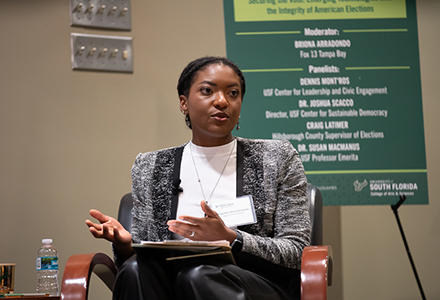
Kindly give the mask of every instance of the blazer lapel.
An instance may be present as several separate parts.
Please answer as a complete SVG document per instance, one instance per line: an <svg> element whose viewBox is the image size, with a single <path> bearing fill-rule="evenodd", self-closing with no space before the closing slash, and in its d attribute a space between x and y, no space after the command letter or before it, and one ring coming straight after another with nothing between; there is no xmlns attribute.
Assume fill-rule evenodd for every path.
<svg viewBox="0 0 440 300"><path fill-rule="evenodd" d="M243 164L244 146L242 141L237 140L237 149L236 170L236 196L238 197L243 196Z"/></svg>

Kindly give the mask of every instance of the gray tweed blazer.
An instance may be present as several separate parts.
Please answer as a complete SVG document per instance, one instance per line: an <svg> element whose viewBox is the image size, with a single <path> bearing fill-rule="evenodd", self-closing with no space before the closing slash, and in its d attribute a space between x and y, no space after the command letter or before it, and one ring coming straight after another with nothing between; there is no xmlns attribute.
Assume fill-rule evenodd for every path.
<svg viewBox="0 0 440 300"><path fill-rule="evenodd" d="M260 261L264 261L287 268L300 269L302 251L310 242L310 221L306 196L307 188L307 180L298 153L288 141L270 140L251 140L237 137L237 196L246 195L252 195L257 218L257 224L242 226L238 228L243 238L243 245L242 252L256 258ZM171 239L171 233L167 228L167 221L175 218L179 188L180 163L183 146L138 154L132 169L132 193L134 201L133 213L132 234L133 241L137 243L143 240L156 241Z"/></svg>

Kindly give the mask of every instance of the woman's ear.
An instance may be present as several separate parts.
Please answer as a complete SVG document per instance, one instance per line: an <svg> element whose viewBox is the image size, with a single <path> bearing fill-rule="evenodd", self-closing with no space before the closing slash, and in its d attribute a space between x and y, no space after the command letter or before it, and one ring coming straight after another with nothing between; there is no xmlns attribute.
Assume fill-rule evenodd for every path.
<svg viewBox="0 0 440 300"><path fill-rule="evenodd" d="M183 95L181 95L179 96L180 102L180 109L182 113L186 115L188 110L187 107L187 97Z"/></svg>

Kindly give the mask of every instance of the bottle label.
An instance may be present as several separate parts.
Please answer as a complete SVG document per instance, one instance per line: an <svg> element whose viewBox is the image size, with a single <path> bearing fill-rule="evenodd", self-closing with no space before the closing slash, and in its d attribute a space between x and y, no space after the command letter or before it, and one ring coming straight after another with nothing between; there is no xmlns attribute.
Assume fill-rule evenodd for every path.
<svg viewBox="0 0 440 300"><path fill-rule="evenodd" d="M58 258L56 257L38 257L36 261L36 269L37 271L42 270L58 270Z"/></svg>

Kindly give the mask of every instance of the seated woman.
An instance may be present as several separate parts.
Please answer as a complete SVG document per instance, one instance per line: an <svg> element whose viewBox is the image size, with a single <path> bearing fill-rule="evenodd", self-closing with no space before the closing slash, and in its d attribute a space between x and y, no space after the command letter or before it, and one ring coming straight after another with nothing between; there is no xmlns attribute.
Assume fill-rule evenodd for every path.
<svg viewBox="0 0 440 300"><path fill-rule="evenodd" d="M310 243L310 222L306 195L307 182L303 167L297 152L288 141L264 140L252 140L232 136L232 130L238 125L245 88L245 79L237 66L226 58L216 57L203 57L188 64L181 74L178 85L181 112L185 115L186 124L192 131L192 140L182 146L139 154L132 168L132 193L134 201L131 235L116 219L91 209L90 215L98 220L99 224L86 220L90 232L97 238L104 238L112 242L117 265L120 266L115 284L114 299L300 299L299 273L303 248ZM186 259L176 263L152 257L138 263L131 244L144 240L161 241L172 239L187 239L195 241L226 240L230 242L237 266L212 259ZM256 223L235 227L227 227L215 210L210 208L211 204L225 203L244 195L252 195L256 218Z"/></svg>

